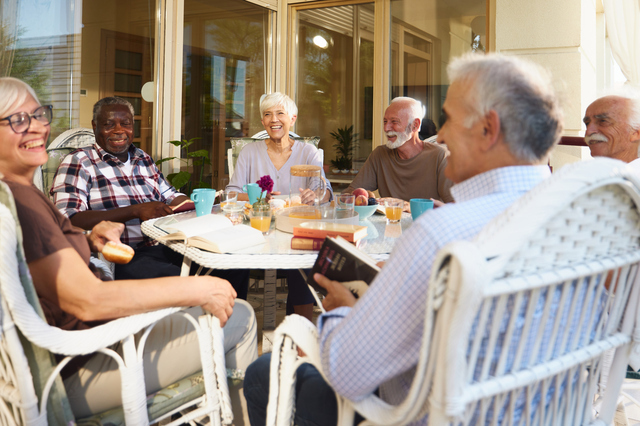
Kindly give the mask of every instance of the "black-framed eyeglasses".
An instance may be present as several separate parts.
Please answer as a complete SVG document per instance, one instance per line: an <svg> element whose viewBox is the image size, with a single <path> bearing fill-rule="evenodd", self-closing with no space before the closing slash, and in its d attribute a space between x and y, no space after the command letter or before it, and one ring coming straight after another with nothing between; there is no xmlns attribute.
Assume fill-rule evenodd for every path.
<svg viewBox="0 0 640 426"><path fill-rule="evenodd" d="M52 120L52 105L45 105L36 109L33 113L19 112L1 119L0 121L8 121L12 130L16 133L25 133L29 130L31 122L31 118L34 118L41 123L46 126L50 124Z"/></svg>

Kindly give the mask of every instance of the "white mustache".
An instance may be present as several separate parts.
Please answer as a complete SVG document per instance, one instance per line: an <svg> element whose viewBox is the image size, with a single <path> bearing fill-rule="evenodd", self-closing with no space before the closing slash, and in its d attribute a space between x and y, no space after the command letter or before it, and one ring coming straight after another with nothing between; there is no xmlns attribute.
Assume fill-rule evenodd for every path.
<svg viewBox="0 0 640 426"><path fill-rule="evenodd" d="M604 135L597 133L593 134L585 137L585 141L587 145L589 145L596 142L608 142L608 140Z"/></svg>

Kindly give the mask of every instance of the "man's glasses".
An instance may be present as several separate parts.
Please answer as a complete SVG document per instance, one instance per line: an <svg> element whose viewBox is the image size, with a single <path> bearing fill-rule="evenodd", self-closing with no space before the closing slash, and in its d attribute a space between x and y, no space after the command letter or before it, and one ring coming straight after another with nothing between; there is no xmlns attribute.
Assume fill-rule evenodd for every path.
<svg viewBox="0 0 640 426"><path fill-rule="evenodd" d="M46 126L50 124L52 120L52 105L46 105L38 108L31 114L24 112L19 112L1 119L0 121L8 121L12 130L16 133L25 133L29 130L32 118L34 118L41 123Z"/></svg>

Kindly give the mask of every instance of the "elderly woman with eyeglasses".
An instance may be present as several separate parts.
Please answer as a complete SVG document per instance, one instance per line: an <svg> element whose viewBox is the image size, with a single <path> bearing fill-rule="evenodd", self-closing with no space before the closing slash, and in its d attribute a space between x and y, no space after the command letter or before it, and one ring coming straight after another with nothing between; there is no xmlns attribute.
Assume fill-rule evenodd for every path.
<svg viewBox="0 0 640 426"><path fill-rule="evenodd" d="M218 317L225 328L226 367L245 369L257 356L255 317L251 305L235 298L236 294L228 281L209 276L160 278L144 280L128 280L104 282L95 276L89 267L90 252L100 252L107 241L118 241L125 225L119 223L102 222L95 226L91 235L84 235L81 229L74 227L31 182L36 168L47 161L46 143L49 137L52 114L52 106L41 106L32 88L20 80L6 77L0 79L0 133L0 177L12 190L23 235L25 257L48 324L67 330L87 329L103 321L173 306L194 307L188 311L197 317L205 310ZM154 392L201 370L197 338L191 325L183 317L173 316L165 319L153 329L144 348L146 392ZM80 359L61 370L72 410L78 419L121 405L120 377L114 359L97 353L88 359ZM232 399L239 399L239 394L232 394Z"/></svg>

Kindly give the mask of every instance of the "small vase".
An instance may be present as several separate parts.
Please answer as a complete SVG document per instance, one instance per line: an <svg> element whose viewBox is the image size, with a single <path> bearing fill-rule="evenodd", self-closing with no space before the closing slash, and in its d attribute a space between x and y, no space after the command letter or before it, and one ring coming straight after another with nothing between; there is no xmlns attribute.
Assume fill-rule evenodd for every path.
<svg viewBox="0 0 640 426"><path fill-rule="evenodd" d="M252 205L252 210L256 212L260 212L267 211L271 210L270 204L268 203L264 200L260 200L258 201Z"/></svg>

